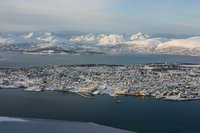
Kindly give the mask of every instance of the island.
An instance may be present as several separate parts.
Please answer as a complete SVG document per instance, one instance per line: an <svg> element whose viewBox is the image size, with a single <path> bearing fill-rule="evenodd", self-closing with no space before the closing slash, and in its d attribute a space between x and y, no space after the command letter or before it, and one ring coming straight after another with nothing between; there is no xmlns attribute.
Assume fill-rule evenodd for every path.
<svg viewBox="0 0 200 133"><path fill-rule="evenodd" d="M49 66L43 67L21 68L0 68L0 88L18 88L23 89L26 91L43 91L47 90L67 92L71 92L79 94L86 97L86 93L90 97L97 95L109 95L115 97L122 95L131 96L153 97L157 99L172 100L172 101L195 100L200 99L200 65L188 64L182 64L178 63L174 64L162 63L155 63L153 64L121 65L90 64L84 65L69 65Z"/></svg>

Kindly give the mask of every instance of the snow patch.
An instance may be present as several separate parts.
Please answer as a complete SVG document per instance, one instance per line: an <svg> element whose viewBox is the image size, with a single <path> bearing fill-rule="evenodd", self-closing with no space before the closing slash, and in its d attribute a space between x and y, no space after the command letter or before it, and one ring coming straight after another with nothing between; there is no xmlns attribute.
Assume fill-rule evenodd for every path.
<svg viewBox="0 0 200 133"><path fill-rule="evenodd" d="M33 37L34 33L31 32L25 35L24 36L25 39L28 39Z"/></svg>
<svg viewBox="0 0 200 133"><path fill-rule="evenodd" d="M149 39L150 37L150 36L146 34L142 34L140 31L139 33L131 35L130 39L133 40L140 40Z"/></svg>
<svg viewBox="0 0 200 133"><path fill-rule="evenodd" d="M12 39L8 38L4 38L0 37L0 45L9 45L14 43L14 41Z"/></svg>
<svg viewBox="0 0 200 133"><path fill-rule="evenodd" d="M27 122L27 120L16 118L8 117L4 117L0 116L0 122Z"/></svg>

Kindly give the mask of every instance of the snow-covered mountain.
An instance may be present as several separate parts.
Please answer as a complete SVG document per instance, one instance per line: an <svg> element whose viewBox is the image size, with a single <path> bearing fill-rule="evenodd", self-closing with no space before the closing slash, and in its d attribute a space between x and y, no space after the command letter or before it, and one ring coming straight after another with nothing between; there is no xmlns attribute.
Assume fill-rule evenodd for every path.
<svg viewBox="0 0 200 133"><path fill-rule="evenodd" d="M129 39L134 40L142 40L152 38L150 36L146 34L142 34L140 31L139 33L131 35L131 38Z"/></svg>
<svg viewBox="0 0 200 133"><path fill-rule="evenodd" d="M107 34L99 34L95 35L93 34L89 34L77 36L73 36L70 40L71 41L82 43L91 43L95 44L93 43L100 45L112 45L123 44L127 42L128 41L136 41L149 39L150 37L149 35L143 34L139 32L139 33L127 36L127 35L114 34L110 34L106 35Z"/></svg>
<svg viewBox="0 0 200 133"><path fill-rule="evenodd" d="M123 35L113 34L106 35L104 34L100 34L96 35L92 34L85 34L87 35L73 36L70 40L70 41L82 43L87 43L99 45L113 45L125 42Z"/></svg>
<svg viewBox="0 0 200 133"><path fill-rule="evenodd" d="M200 36L195 36L197 37L193 37L186 39L176 39L163 43L161 43L156 47L155 52L163 53L174 54L180 54L178 53L185 55L200 55Z"/></svg>
<svg viewBox="0 0 200 133"><path fill-rule="evenodd" d="M70 34L62 34L62 35L50 32L32 32L28 33L0 33L0 49L7 50L19 50L27 52L36 52L38 51L43 52L47 50L56 51L56 53L63 52L88 52L105 53L109 54L116 53L132 52L153 53L173 54L184 55L200 55L200 36L193 37L184 39L169 39L161 37L155 37L145 34L139 33L131 35L117 34L81 34L77 35L73 34L69 35Z"/></svg>
<svg viewBox="0 0 200 133"><path fill-rule="evenodd" d="M71 44L73 43L66 39L53 34L54 33L48 32L38 32L34 33L30 32L31 33L19 34L0 34L0 48L2 49L19 50L34 50L47 48L54 47L62 47L62 45Z"/></svg>
<svg viewBox="0 0 200 133"><path fill-rule="evenodd" d="M0 37L0 46L5 45L13 44L14 42L12 39L8 38L6 38Z"/></svg>
<svg viewBox="0 0 200 133"><path fill-rule="evenodd" d="M29 39L33 37L35 35L33 34L35 33L31 32L27 34L26 33L23 37L26 39Z"/></svg>

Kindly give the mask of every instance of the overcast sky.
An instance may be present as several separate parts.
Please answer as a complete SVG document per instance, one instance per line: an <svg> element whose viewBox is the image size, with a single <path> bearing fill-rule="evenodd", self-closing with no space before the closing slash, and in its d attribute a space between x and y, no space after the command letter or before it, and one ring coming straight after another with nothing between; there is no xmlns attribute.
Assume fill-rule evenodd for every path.
<svg viewBox="0 0 200 133"><path fill-rule="evenodd" d="M35 31L39 30L62 31L72 31L95 32L128 32L126 33L134 32L157 33L189 34L200 34L200 0L0 0L0 31Z"/></svg>

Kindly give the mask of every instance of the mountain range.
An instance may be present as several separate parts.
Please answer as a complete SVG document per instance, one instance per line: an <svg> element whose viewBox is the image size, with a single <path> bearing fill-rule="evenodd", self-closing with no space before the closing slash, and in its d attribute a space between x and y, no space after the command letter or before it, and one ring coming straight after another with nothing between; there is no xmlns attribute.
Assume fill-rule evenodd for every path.
<svg viewBox="0 0 200 133"><path fill-rule="evenodd" d="M0 33L0 50L15 50L22 51L26 53L32 53L36 54L38 53L42 54L63 53L94 53L115 54L128 52L129 53L133 52L148 53L170 54L181 55L185 55L200 56L200 36L190 37L191 38L178 39L174 38L157 37L145 34L139 33L126 35L124 34L65 34L58 34L50 32L32 32L28 33Z"/></svg>

